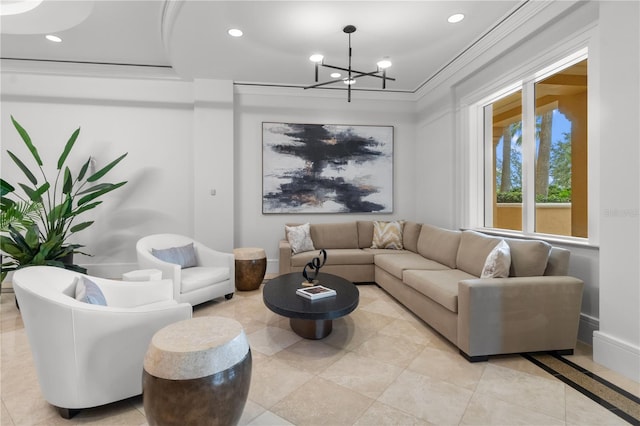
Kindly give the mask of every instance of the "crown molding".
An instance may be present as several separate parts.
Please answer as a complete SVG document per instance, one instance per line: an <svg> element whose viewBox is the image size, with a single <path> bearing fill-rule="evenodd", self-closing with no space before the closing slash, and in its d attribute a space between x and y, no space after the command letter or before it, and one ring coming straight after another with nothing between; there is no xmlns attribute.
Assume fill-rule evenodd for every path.
<svg viewBox="0 0 640 426"><path fill-rule="evenodd" d="M528 0L523 4L517 6L503 17L501 21L474 41L449 63L430 77L416 90L418 101L447 83L451 87L451 79L460 72L469 68L478 69L492 59L495 55L487 55L487 52L501 44L501 51L518 43L531 34L534 30L547 24L552 20L577 4L586 2L578 0L564 0L538 1Z"/></svg>
<svg viewBox="0 0 640 426"><path fill-rule="evenodd" d="M172 57L171 53L170 42L171 36L173 32L174 26L177 19L184 4L184 0L165 0L162 15L160 26L160 35L166 55L170 62Z"/></svg>
<svg viewBox="0 0 640 426"><path fill-rule="evenodd" d="M273 95L312 98L334 98L346 101L346 89L329 88L321 89L311 89L305 90L303 86L270 85L257 83L248 83L234 82L234 93L242 95L246 94L255 95ZM409 92L397 92L386 90L374 90L352 89L352 102L359 100L394 101L409 102L414 102L416 99L416 94Z"/></svg>
<svg viewBox="0 0 640 426"><path fill-rule="evenodd" d="M5 58L0 58L0 67L3 73L23 73L45 75L78 76L87 77L119 78L175 80L183 81L170 66L145 66L134 64L118 64L77 62L52 61Z"/></svg>

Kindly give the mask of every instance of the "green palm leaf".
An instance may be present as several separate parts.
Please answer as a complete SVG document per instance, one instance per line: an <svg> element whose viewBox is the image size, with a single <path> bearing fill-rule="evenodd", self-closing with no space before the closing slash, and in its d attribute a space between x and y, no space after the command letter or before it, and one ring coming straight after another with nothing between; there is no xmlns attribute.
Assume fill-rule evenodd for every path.
<svg viewBox="0 0 640 426"><path fill-rule="evenodd" d="M116 159L88 178L87 179L88 182L94 182L101 178L120 162L123 159L129 154L127 152Z"/></svg>
<svg viewBox="0 0 640 426"><path fill-rule="evenodd" d="M87 221L89 222L84 222L73 226L73 227L70 228L70 233L75 233L80 231L88 227L94 223L94 221Z"/></svg>
<svg viewBox="0 0 640 426"><path fill-rule="evenodd" d="M57 169L60 170L64 164L79 134L81 128L77 128L74 132L66 144L64 149L61 155L58 160Z"/></svg>
<svg viewBox="0 0 640 426"><path fill-rule="evenodd" d="M111 184L107 187L103 188L99 191L92 193L81 198L78 202L78 207L96 198L114 190L122 186L128 182L124 181L117 184Z"/></svg>
<svg viewBox="0 0 640 426"><path fill-rule="evenodd" d="M15 189L12 185L0 178L0 196L3 196L14 191L15 191Z"/></svg>
<svg viewBox="0 0 640 426"><path fill-rule="evenodd" d="M22 171L33 185L37 185L37 179L25 164L16 156L10 151L6 151L10 157L14 162Z"/></svg>
<svg viewBox="0 0 640 426"><path fill-rule="evenodd" d="M44 165L40 157L36 148L33 144L30 137L24 128L15 120L13 116L11 116L12 123L27 146L33 157L36 161L39 166Z"/></svg>
<svg viewBox="0 0 640 426"><path fill-rule="evenodd" d="M77 181L82 181L90 165L91 161L91 157L89 157L89 159L85 162L80 171L77 179L79 180Z"/></svg>

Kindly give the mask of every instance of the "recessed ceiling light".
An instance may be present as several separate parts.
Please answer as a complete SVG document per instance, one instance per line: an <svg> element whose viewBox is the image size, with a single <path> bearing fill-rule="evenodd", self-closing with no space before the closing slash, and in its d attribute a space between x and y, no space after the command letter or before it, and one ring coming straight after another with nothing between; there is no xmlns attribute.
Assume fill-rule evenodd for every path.
<svg viewBox="0 0 640 426"><path fill-rule="evenodd" d="M30 11L34 9L40 5L43 0L3 0L0 9L0 15L2 16L15 15L25 13Z"/></svg>
<svg viewBox="0 0 640 426"><path fill-rule="evenodd" d="M45 36L46 39L52 42L58 43L62 42L62 39L59 37L58 36L49 34Z"/></svg>
<svg viewBox="0 0 640 426"><path fill-rule="evenodd" d="M233 28L228 30L228 34L233 37L240 37L244 34L243 33L240 29Z"/></svg>
<svg viewBox="0 0 640 426"><path fill-rule="evenodd" d="M465 16L464 14L459 13L451 15L448 19L448 22L451 23L457 23L463 20Z"/></svg>
<svg viewBox="0 0 640 426"><path fill-rule="evenodd" d="M341 77L341 74L339 73L336 72L332 73L329 75L333 78L337 78Z"/></svg>
<svg viewBox="0 0 640 426"><path fill-rule="evenodd" d="M318 63L323 61L323 55L319 54L314 54L309 57L309 59L310 61Z"/></svg>
<svg viewBox="0 0 640 426"><path fill-rule="evenodd" d="M348 85L352 85L356 83L356 80L352 78L353 79L345 78L343 81L344 84Z"/></svg>

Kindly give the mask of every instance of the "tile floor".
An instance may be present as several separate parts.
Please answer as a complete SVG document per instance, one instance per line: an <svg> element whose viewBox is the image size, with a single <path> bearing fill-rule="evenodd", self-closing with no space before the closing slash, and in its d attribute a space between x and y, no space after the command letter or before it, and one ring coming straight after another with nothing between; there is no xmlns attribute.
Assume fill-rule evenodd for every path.
<svg viewBox="0 0 640 426"><path fill-rule="evenodd" d="M217 315L234 318L243 324L252 349L253 369L250 392L240 425L518 425L616 425L628 423L520 356L491 357L489 362L471 364L462 358L455 347L406 310L375 285L362 285L360 306L347 317L334 321L333 333L322 341L304 340L291 331L287 320L269 311L262 302L261 290L237 293L233 300L207 303L194 308L194 316ZM3 293L0 299L1 340L0 425L56 425L79 424L106 425L146 425L141 396L102 407L84 410L70 421L64 420L41 397L30 351L19 313L16 309L13 293ZM591 347L580 344L575 355L567 358L639 397L640 385L592 362Z"/></svg>

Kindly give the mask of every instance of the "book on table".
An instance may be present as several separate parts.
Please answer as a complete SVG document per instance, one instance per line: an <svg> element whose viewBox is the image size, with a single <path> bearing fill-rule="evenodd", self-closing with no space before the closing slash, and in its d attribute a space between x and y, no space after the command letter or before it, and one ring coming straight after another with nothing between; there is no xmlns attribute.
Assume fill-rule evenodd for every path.
<svg viewBox="0 0 640 426"><path fill-rule="evenodd" d="M334 296L337 294L335 290L320 285L310 287L300 288L296 290L296 293L301 296L308 299L313 300Z"/></svg>

